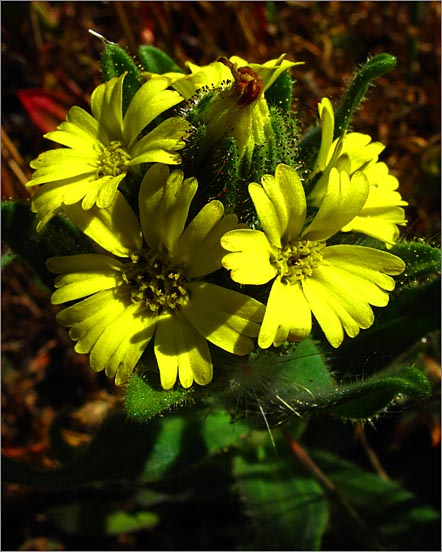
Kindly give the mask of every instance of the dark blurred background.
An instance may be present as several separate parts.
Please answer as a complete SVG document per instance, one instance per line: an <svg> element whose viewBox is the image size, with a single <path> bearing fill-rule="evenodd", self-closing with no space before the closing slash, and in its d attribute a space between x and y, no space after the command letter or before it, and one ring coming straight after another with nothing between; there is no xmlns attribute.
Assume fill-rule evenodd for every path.
<svg viewBox="0 0 442 552"><path fill-rule="evenodd" d="M139 44L150 44L162 49L183 67L186 60L205 65L220 56L239 55L252 62L264 62L285 52L289 60L306 62L292 71L296 80L293 106L304 129L317 122L317 102L326 95L335 103L356 69L372 55L387 52L397 56L397 69L377 80L356 115L352 129L368 134L387 145L382 157L399 180L403 197L411 204L407 210L409 224L403 234L408 238L423 238L437 244L440 239L440 2L1 2L2 20L2 199L30 199L25 184L30 176L29 162L50 145L41 135L57 126L72 104L87 108L91 92L101 81L99 62L102 42L88 33L91 28L135 55ZM25 265L12 261L8 247L2 246L2 449L8 456L46 468L56 465L49 454L48 429L56 413L67 406L73 409L65 437L73 446L87 442L101 420L120 400L119 393L103 375L91 373L85 356L76 355L64 329L57 326L47 290L38 283ZM381 421L370 435L388 466L400 462L399 476L432 503L437 502L440 435L437 407L427 405ZM4 549L33 550L64 550L79 546L48 523L44 511L56 497L38 491L5 484L3 491L4 508L11 512L3 532ZM439 344L436 339L422 361L436 383L440 377ZM117 550L147 546L141 537L123 535L101 545ZM418 476L409 458L411 450L428 468L425 478Z"/></svg>

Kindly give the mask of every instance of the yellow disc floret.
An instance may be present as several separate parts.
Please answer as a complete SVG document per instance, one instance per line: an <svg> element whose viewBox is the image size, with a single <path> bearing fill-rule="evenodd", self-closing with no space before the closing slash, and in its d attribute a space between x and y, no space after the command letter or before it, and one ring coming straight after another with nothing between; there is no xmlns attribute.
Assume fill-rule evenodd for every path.
<svg viewBox="0 0 442 552"><path fill-rule="evenodd" d="M119 141L111 141L109 146L103 149L99 157L98 162L96 177L100 178L104 176L112 176L114 177L127 172L129 167L127 165L131 158L130 154L128 152Z"/></svg>
<svg viewBox="0 0 442 552"><path fill-rule="evenodd" d="M185 285L189 281L184 274L182 268L173 265L169 258L156 252L144 251L131 256L131 261L125 264L123 278L126 283L131 286L131 299L133 303L144 302L152 312L160 313L165 309L170 312L186 304L189 295Z"/></svg>
<svg viewBox="0 0 442 552"><path fill-rule="evenodd" d="M298 240L293 243L284 245L283 248L273 248L272 254L270 261L277 271L280 276L283 283L292 284L311 276L314 270L322 261L322 251L325 246L325 242L317 242L306 240Z"/></svg>

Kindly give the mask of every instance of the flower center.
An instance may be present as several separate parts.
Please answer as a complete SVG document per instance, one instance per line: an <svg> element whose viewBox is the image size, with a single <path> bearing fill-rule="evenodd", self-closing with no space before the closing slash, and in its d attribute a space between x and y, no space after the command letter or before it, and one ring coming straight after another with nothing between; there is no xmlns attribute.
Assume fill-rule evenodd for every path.
<svg viewBox="0 0 442 552"><path fill-rule="evenodd" d="M131 158L129 154L119 141L112 141L108 147L102 150L98 163L97 172L97 178L105 176L117 176L128 170L127 163Z"/></svg>
<svg viewBox="0 0 442 552"><path fill-rule="evenodd" d="M292 284L312 275L314 269L320 264L323 258L322 251L326 244L323 242L312 242L308 240L300 240L291 244L285 245L282 249L274 248L273 255L271 262L281 277L281 282Z"/></svg>
<svg viewBox="0 0 442 552"><path fill-rule="evenodd" d="M153 313L164 310L173 311L179 307L185 305L188 300L188 293L186 286L189 280L184 276L182 268L174 266L169 258L153 251L144 251L131 255L131 260L126 263L123 274L124 281L131 286L131 299L133 303L144 302Z"/></svg>
<svg viewBox="0 0 442 552"><path fill-rule="evenodd" d="M237 69L231 61L224 57L219 57L218 61L224 64L231 70L235 83L235 91L238 97L236 105L244 107L250 104L258 98L264 86L263 81L256 71L247 66Z"/></svg>

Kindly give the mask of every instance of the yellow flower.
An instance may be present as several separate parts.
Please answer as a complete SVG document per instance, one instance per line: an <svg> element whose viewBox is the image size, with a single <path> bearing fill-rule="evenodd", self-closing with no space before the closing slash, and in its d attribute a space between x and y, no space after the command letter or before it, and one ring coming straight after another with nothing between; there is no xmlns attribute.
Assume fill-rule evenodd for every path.
<svg viewBox="0 0 442 552"><path fill-rule="evenodd" d="M257 337L264 312L263 304L247 296L205 281L203 277L221 268L221 259L225 252L220 245L220 238L224 233L237 227L236 215L224 215L223 205L218 201L210 201L185 228L191 202L197 190L197 181L193 178L183 180L183 172L177 169L171 173L166 165L156 163L147 172L141 184L139 195L140 223L122 195L118 195L112 206L105 210L93 207L87 212L76 206L66 208L67 215L92 239L111 254L87 254L49 259L46 266L59 275L56 279L56 290L52 296L52 303L59 304L83 298L81 302L65 308L56 316L59 322L70 329L70 337L77 342L75 348L78 353L90 353L90 365L96 371L105 370L108 377L114 377L117 384L124 383L154 335L154 349L163 388L170 389L178 378L186 389L194 381L203 386L212 380L212 363L207 340L230 353L245 355L255 348L250 337Z"/></svg>
<svg viewBox="0 0 442 552"><path fill-rule="evenodd" d="M281 163L276 169L275 176L265 174L260 185L252 182L248 187L263 230L237 229L226 233L221 240L222 246L231 253L226 254L222 261L223 266L231 271L231 278L238 283L261 285L274 279L258 340L259 347L279 346L286 341L300 341L311 333L312 312L331 345L337 347L342 343L345 331L352 338L360 331L373 325L374 316L370 305L385 306L388 302L388 291L394 290L395 283L391 275L401 274L405 267L404 261L392 254L367 247L348 245L327 245L326 241L356 216L368 197L368 180L358 171L350 178L347 172L339 172L335 167L330 170L328 187L316 216L306 226L307 206L304 189L295 170Z"/></svg>
<svg viewBox="0 0 442 552"><path fill-rule="evenodd" d="M235 76L233 72L243 68L243 74L252 71L258 75L263 85L259 90L265 92L283 72L292 67L304 63L302 62L292 62L284 59L286 54L282 54L279 58L270 60L262 64L250 63L238 56L232 56L227 60L223 58L204 66L199 66L188 61L186 65L190 71L188 75L172 72L161 75L153 73L146 72L145 75L148 79L166 77L170 79L174 89L176 90L187 100L193 97L196 92L203 90L214 90L220 88L227 88L232 85Z"/></svg>
<svg viewBox="0 0 442 552"><path fill-rule="evenodd" d="M238 149L239 159L245 158L250 161L255 145L264 145L274 137L267 103L264 96L265 92L284 71L303 62L294 63L284 59L285 53L278 58L268 61L263 64L249 63L240 57L222 58L208 65L200 67L190 63L186 63L192 72L188 76L177 73L167 73L166 75L173 80L173 87L182 94L185 99L189 99L199 91L218 90L202 114L202 120L206 125L207 134L204 144L206 151L213 147L215 143L225 137L234 137ZM147 74L151 79L159 77L152 74Z"/></svg>
<svg viewBox="0 0 442 552"><path fill-rule="evenodd" d="M343 134L340 138L333 141L334 126L334 115L332 105L328 99L324 98L319 105L319 112L322 130L322 139L313 174L321 171L322 173L309 198L315 205L319 206L327 189L330 172L332 168L347 172L350 176L357 171L362 171L370 183L369 194L366 202L356 217L340 230L345 232L352 231L364 233L386 243L387 247L391 247L397 240L399 236L398 226L406 226L406 221L403 206L408 205L397 190L399 185L397 178L391 175L386 164L378 161L379 154L384 150L385 146L379 142L372 142L369 135L358 133Z"/></svg>
<svg viewBox="0 0 442 552"><path fill-rule="evenodd" d="M166 90L171 81L164 77L144 84L135 94L124 116L122 112L122 99L124 74L98 86L91 95L91 115L78 106L71 107L65 122L61 123L57 130L47 133L44 137L68 147L47 151L31 162L31 168L36 169L28 186L44 185L33 198L33 208L39 219L38 230L64 206L81 202L82 208L87 210L96 205L100 208L108 208L114 201L120 184L129 170L142 163L157 162L172 164L181 164L181 156L176 152L186 146L183 138L191 126L181 118L175 117L167 119L143 136L142 131L159 115L184 100L176 91Z"/></svg>

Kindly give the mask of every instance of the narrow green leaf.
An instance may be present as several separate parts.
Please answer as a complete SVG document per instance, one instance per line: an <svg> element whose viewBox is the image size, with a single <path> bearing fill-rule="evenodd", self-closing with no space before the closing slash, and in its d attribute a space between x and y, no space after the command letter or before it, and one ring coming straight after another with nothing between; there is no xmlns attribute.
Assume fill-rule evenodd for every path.
<svg viewBox="0 0 442 552"><path fill-rule="evenodd" d="M127 72L123 85L123 115L124 115L131 100L137 91L141 86L140 71L134 60L122 47L117 44L106 42L101 57L101 65L104 78L107 81L124 73Z"/></svg>
<svg viewBox="0 0 442 552"><path fill-rule="evenodd" d="M138 56L145 70L152 73L161 74L169 72L174 72L185 73L168 55L161 50L153 46L145 45L139 46Z"/></svg>
<svg viewBox="0 0 442 552"><path fill-rule="evenodd" d="M328 510L327 501L319 484L302 469L290 456L276 457L275 451L270 450L265 458L258 460L255 456L239 455L234 458L234 475L237 480L237 487L251 521L251 528L241 535L240 549L253 550L320 550L321 539L328 523Z"/></svg>
<svg viewBox="0 0 442 552"><path fill-rule="evenodd" d="M335 127L334 138L339 137L349 126L353 114L363 100L372 81L395 68L397 61L393 55L387 53L383 53L370 58L361 68L356 74L338 109L335 114Z"/></svg>
<svg viewBox="0 0 442 552"><path fill-rule="evenodd" d="M322 398L323 403L329 413L352 419L369 419L390 405L393 400L399 396L405 397L409 399L422 400L428 399L431 395L431 386L426 377L417 369L411 366L401 367L395 367L384 370L367 379L347 385L343 384L338 387L334 393Z"/></svg>
<svg viewBox="0 0 442 552"><path fill-rule="evenodd" d="M396 64L396 58L390 54L384 53L375 56L367 61L355 75L338 108L335 113L335 121L334 138L338 137L348 128L354 113L364 98L372 81L394 68ZM321 141L321 126L316 126L307 132L299 142L299 146L302 158L307 166L313 162L317 155Z"/></svg>

